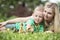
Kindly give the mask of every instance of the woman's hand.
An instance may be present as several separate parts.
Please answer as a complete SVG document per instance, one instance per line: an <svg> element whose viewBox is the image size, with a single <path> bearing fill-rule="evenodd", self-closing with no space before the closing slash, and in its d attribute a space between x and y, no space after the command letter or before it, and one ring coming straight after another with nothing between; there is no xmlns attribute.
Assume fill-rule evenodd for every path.
<svg viewBox="0 0 60 40"><path fill-rule="evenodd" d="M51 31L46 31L43 33L54 33Z"/></svg>
<svg viewBox="0 0 60 40"><path fill-rule="evenodd" d="M0 25L0 27L2 27L6 25L7 23L7 21L3 22L1 22Z"/></svg>

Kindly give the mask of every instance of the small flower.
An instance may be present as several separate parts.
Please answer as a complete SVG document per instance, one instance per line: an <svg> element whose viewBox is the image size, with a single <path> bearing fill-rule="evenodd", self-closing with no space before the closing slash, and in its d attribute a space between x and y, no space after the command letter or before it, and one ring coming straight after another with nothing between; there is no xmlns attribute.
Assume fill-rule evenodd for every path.
<svg viewBox="0 0 60 40"><path fill-rule="evenodd" d="M18 4L22 4L21 0L20 2L19 0Z"/></svg>
<svg viewBox="0 0 60 40"><path fill-rule="evenodd" d="M43 2L48 0L41 0Z"/></svg>
<svg viewBox="0 0 60 40"><path fill-rule="evenodd" d="M1 7L4 7L6 5L2 4Z"/></svg>
<svg viewBox="0 0 60 40"><path fill-rule="evenodd" d="M15 7L12 5L10 5L10 8L13 9Z"/></svg>

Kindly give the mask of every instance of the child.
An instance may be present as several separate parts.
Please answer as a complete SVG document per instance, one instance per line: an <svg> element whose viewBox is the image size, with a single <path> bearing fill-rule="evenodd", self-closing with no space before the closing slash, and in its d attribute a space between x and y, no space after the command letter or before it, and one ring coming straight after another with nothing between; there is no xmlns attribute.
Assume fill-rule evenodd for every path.
<svg viewBox="0 0 60 40"><path fill-rule="evenodd" d="M43 7L41 5L40 7L38 6L34 11L33 15L32 13L32 18L31 18L25 23L27 23L27 27L26 25L28 31L33 32L43 32L44 31L44 27L43 16Z"/></svg>
<svg viewBox="0 0 60 40"><path fill-rule="evenodd" d="M34 13L33 13L31 18L26 22L22 23L23 22L18 22L15 24L8 24L4 26L7 28L15 28L17 31L22 32L30 31L33 32L43 32L44 31L44 27L43 16L43 6L37 6L34 11Z"/></svg>

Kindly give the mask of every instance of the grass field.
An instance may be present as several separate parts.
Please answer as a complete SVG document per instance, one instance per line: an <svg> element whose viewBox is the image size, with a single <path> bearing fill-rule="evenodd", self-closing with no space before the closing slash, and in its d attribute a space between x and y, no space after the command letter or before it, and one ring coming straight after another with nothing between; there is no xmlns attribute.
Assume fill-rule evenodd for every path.
<svg viewBox="0 0 60 40"><path fill-rule="evenodd" d="M14 33L10 31L5 31L7 32L0 32L0 40L60 40L60 34L58 33L43 33L45 32L41 33L32 33L34 34L30 33Z"/></svg>

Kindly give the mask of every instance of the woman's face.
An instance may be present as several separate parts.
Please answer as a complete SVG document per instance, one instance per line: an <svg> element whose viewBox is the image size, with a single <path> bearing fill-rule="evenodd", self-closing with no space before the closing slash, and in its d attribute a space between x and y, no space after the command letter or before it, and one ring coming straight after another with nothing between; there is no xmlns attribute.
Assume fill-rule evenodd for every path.
<svg viewBox="0 0 60 40"><path fill-rule="evenodd" d="M44 20L46 21L50 21L54 18L54 14L52 8L45 8L43 13L44 15Z"/></svg>

